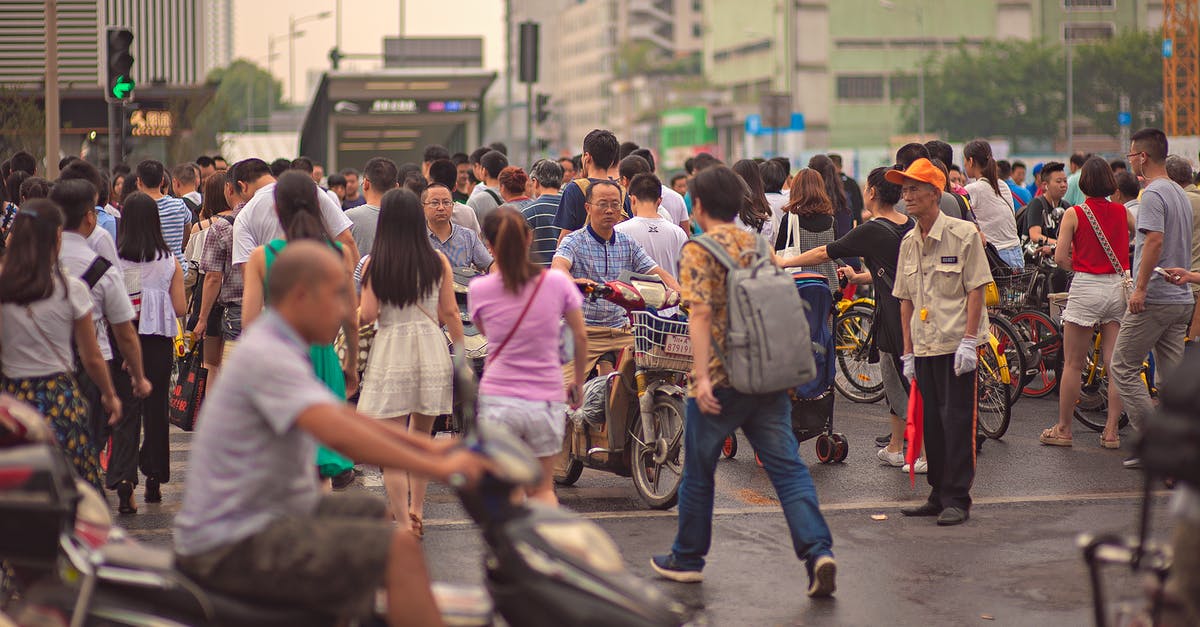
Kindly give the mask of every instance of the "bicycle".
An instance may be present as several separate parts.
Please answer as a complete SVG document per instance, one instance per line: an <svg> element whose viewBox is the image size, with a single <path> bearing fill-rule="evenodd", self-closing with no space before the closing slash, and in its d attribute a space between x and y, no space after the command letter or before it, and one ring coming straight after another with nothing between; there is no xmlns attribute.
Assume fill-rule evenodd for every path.
<svg viewBox="0 0 1200 627"><path fill-rule="evenodd" d="M1097 432L1102 432L1106 426L1108 405L1107 400L1107 369L1104 363L1101 348L1101 333L1098 328L1093 334L1093 345L1085 361L1085 367L1082 373L1082 382L1080 398L1073 411L1073 416L1079 423ZM1140 377L1152 398L1157 397L1157 389L1155 381L1155 371L1153 354L1149 354L1144 362ZM1118 422L1118 429L1122 429L1129 425L1129 416L1123 411Z"/></svg>
<svg viewBox="0 0 1200 627"><path fill-rule="evenodd" d="M989 296L988 308L990 317L1003 316L1008 325L1002 331L1014 331L1011 342L1001 336L1001 348L1010 355L1015 393L1013 403L1023 394L1037 399L1046 396L1055 389L1061 372L1062 356L1061 330L1048 314L1050 308L1048 290L1050 279L1057 267L1048 257L1040 257L1037 264L1030 268L993 270L993 278L997 288Z"/></svg>
<svg viewBox="0 0 1200 627"><path fill-rule="evenodd" d="M977 384L978 431L991 439L1001 439L1006 432L1010 423L1013 400L1012 372L1008 363L1008 357L994 329L985 342L978 347ZM997 328L993 322L993 329Z"/></svg>
<svg viewBox="0 0 1200 627"><path fill-rule="evenodd" d="M874 338L874 325L875 301L869 298L842 299L836 305L836 317L834 323L835 349L837 357L837 367L834 384L838 392L851 401L858 403L876 403L884 397L884 387L880 365L869 361Z"/></svg>

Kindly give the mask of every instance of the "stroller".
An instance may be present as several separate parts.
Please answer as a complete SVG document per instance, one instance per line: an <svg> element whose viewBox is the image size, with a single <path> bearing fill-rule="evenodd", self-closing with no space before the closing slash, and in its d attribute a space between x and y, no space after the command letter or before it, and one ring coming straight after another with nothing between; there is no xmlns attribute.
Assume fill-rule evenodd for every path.
<svg viewBox="0 0 1200 627"><path fill-rule="evenodd" d="M816 437L816 455L821 463L843 462L848 454L848 440L843 434L833 432L834 380L836 369L836 356L832 328L833 297L827 279L821 274L802 272L793 275L797 289L804 303L818 373L815 378L791 391L792 403L792 429L799 443ZM737 451L737 438L732 434L724 444L723 453L726 458L733 458Z"/></svg>

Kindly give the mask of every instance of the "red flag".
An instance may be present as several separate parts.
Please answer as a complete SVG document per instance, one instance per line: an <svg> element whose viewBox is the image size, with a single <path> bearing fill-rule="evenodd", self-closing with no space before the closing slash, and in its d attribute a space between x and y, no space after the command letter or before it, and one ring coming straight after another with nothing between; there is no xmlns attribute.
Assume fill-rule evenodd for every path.
<svg viewBox="0 0 1200 627"><path fill-rule="evenodd" d="M923 447L923 401L915 378L911 383L907 412L907 417L905 433L908 448L905 454L905 460L909 466L910 486L915 486L915 466Z"/></svg>

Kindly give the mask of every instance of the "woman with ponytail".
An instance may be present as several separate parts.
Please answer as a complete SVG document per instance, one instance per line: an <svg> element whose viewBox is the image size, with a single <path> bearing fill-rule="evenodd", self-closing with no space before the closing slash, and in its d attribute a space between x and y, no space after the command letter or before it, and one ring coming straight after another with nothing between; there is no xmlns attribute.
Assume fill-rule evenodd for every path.
<svg viewBox="0 0 1200 627"><path fill-rule="evenodd" d="M316 240L335 248L343 257L346 268L346 288L340 296L349 300L347 310L352 313L343 323L347 349L344 363L340 363L334 344L314 345L310 346L310 358L316 375L339 397L346 398L354 395L358 387L357 362L358 330L356 294L351 276L356 262L351 251L330 239L322 221L317 187L308 174L301 171L287 171L279 177L273 191L276 212L285 234L284 239L275 239L253 251L244 267L244 285L242 305L242 328L247 329L262 312L266 304L264 299L271 266L288 243L301 240ZM353 481L353 462L324 446L318 448L317 465L320 476L338 483Z"/></svg>
<svg viewBox="0 0 1200 627"><path fill-rule="evenodd" d="M502 206L487 216L482 226L484 236L494 250L495 264L492 273L471 282L468 294L468 307L471 318L489 339L489 355L480 387L480 420L493 423L510 430L528 444L543 465L542 482L528 490L528 496L552 505L557 504L552 482L554 462L561 451L565 426L564 417L568 399L559 354L558 330L564 322L571 328L574 338L574 376L569 397L572 408L578 408L587 355L585 326L581 309L582 296L570 276L558 270L544 270L530 261L529 252L533 235L522 214L511 208Z"/></svg>
<svg viewBox="0 0 1200 627"><path fill-rule="evenodd" d="M12 395L36 408L49 424L60 446L80 477L102 489L97 443L91 440L88 406L75 381L72 334L85 371L101 391L101 400L111 426L121 418L121 406L96 338L91 312L93 305L86 283L60 271L57 263L64 218L59 206L45 198L24 202L13 220L6 254L0 270L0 362L2 366L0 392Z"/></svg>
<svg viewBox="0 0 1200 627"><path fill-rule="evenodd" d="M1024 259L1020 246L1011 193L1007 185L998 178L998 166L989 144L983 140L972 140L963 149L964 163L967 174L976 180L966 186L971 205L986 243L991 243L1010 267L1024 268Z"/></svg>
<svg viewBox="0 0 1200 627"><path fill-rule="evenodd" d="M415 435L429 436L436 416L452 413L453 397L452 363L441 326L445 326L454 345L462 345L464 332L454 291L453 271L447 258L431 245L422 201L412 192L404 188L388 191L381 199L376 235L369 256L363 260L361 324L378 321L378 329L369 356L357 410L363 414L392 422ZM419 539L423 533L423 505L427 479L389 468L382 473L393 516L401 527L410 529ZM427 192L425 201L441 203ZM429 188L447 189L435 184Z"/></svg>

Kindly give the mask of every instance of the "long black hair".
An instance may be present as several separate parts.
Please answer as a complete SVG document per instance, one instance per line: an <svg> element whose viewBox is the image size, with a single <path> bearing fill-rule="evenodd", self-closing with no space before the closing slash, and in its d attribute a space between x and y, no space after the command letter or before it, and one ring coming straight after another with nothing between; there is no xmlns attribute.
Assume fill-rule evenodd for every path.
<svg viewBox="0 0 1200 627"><path fill-rule="evenodd" d="M156 260L172 254L170 249L166 243L163 235L157 202L143 192L134 192L125 198L122 208L122 220L118 235L118 254L120 258L138 262L146 262Z"/></svg>
<svg viewBox="0 0 1200 627"><path fill-rule="evenodd" d="M56 276L63 285L65 298L65 282L57 262L61 229L64 223L62 211L56 204L47 199L28 200L17 214L12 225L3 264L0 268L0 302L26 305L51 297L55 289L54 282Z"/></svg>
<svg viewBox="0 0 1200 627"><path fill-rule="evenodd" d="M985 140L977 139L966 144L963 150L964 159L971 159L980 166L982 177L986 179L996 195L1002 197L998 182L998 165L994 157L989 143Z"/></svg>
<svg viewBox="0 0 1200 627"><path fill-rule="evenodd" d="M763 226L772 216L771 209L765 195L765 188L758 164L750 159L743 159L736 162L732 168L745 182L749 190L747 201L739 214L742 222L757 232L761 232Z"/></svg>
<svg viewBox="0 0 1200 627"><path fill-rule="evenodd" d="M309 175L301 171L293 170L284 173L279 177L274 192L276 212L284 229L286 240L291 241L309 239L330 242L321 217L317 186Z"/></svg>
<svg viewBox="0 0 1200 627"><path fill-rule="evenodd" d="M819 154L812 157L808 163L808 167L818 172L823 180L826 193L832 203L834 214L850 211L847 201L845 189L834 163L829 157L823 154Z"/></svg>
<svg viewBox="0 0 1200 627"><path fill-rule="evenodd" d="M424 210L420 200L413 192L399 187L384 194L381 201L376 235L371 252L371 258L364 282L371 287L380 302L399 307L417 304L436 289L443 275L443 265L440 257L429 241Z"/></svg>

